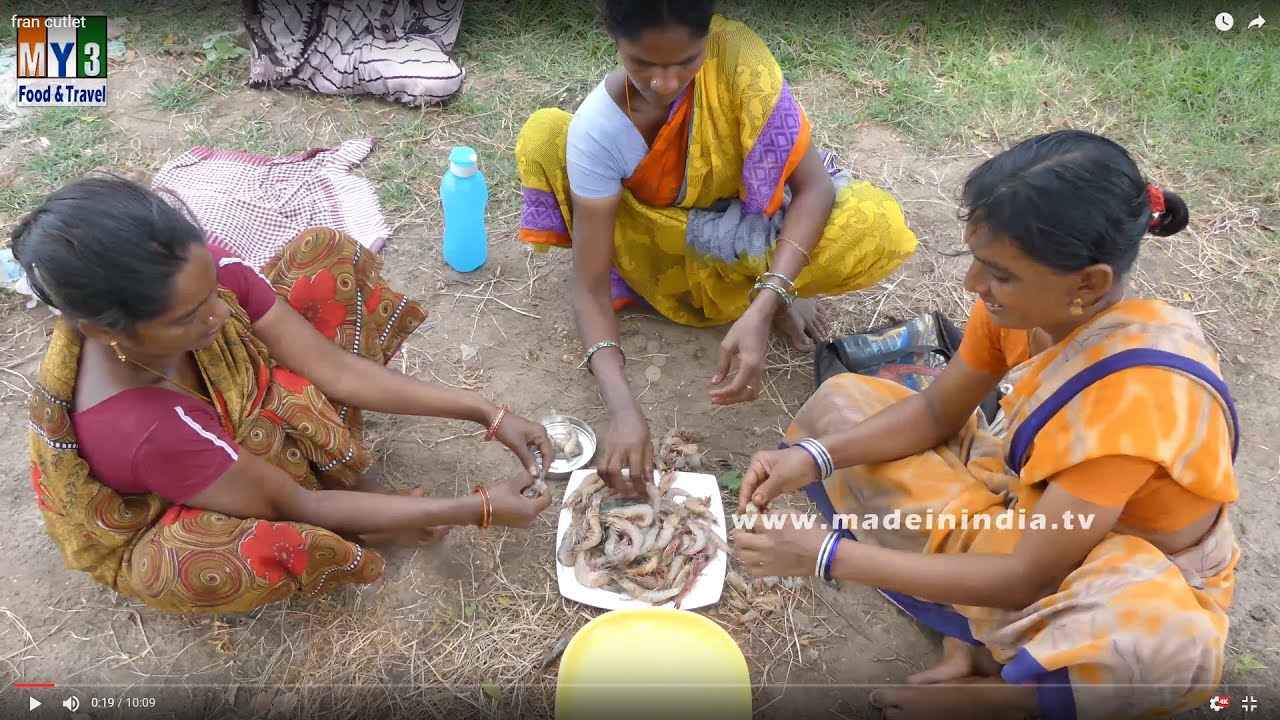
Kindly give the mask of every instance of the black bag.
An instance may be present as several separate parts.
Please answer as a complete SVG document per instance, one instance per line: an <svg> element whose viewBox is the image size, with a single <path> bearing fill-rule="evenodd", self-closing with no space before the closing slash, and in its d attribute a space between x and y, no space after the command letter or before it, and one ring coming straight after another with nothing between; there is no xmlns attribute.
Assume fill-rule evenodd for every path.
<svg viewBox="0 0 1280 720"><path fill-rule="evenodd" d="M845 372L889 379L920 393L929 386L958 351L964 334L955 323L937 310L911 319L886 325L864 333L846 336L819 345L815 352L815 387L819 387L832 377ZM997 389L983 401L981 408L988 422L994 421L1002 394Z"/></svg>

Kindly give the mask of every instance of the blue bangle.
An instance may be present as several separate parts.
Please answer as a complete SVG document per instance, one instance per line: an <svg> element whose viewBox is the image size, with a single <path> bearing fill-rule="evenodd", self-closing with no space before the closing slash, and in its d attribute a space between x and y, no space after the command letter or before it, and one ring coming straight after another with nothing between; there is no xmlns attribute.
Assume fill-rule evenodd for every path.
<svg viewBox="0 0 1280 720"><path fill-rule="evenodd" d="M792 447L797 447L805 451L811 458L818 470L820 479L824 477L824 471L822 463L816 452L803 443L801 443Z"/></svg>
<svg viewBox="0 0 1280 720"><path fill-rule="evenodd" d="M830 545L823 568L821 577L830 583L833 579L831 575L831 571L838 546L842 538L839 532L833 532L834 540Z"/></svg>

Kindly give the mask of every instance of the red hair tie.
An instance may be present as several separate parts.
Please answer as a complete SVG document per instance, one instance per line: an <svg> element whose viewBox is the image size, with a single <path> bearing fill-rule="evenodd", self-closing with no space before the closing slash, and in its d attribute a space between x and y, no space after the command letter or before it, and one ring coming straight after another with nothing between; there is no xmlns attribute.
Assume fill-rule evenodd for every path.
<svg viewBox="0 0 1280 720"><path fill-rule="evenodd" d="M1164 194L1162 190L1154 184L1148 184L1148 192L1149 200L1152 212L1152 218L1149 227L1155 227L1162 217L1166 209Z"/></svg>

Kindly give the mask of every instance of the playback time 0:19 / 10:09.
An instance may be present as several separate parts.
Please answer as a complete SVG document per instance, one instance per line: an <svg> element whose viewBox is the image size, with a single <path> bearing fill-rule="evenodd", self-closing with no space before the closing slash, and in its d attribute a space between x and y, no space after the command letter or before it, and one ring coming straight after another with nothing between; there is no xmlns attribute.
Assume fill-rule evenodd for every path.
<svg viewBox="0 0 1280 720"><path fill-rule="evenodd" d="M127 708L131 709L156 708L157 702L156 697L145 697L120 696L116 697L94 697L90 699L89 704L92 709L99 709Z"/></svg>

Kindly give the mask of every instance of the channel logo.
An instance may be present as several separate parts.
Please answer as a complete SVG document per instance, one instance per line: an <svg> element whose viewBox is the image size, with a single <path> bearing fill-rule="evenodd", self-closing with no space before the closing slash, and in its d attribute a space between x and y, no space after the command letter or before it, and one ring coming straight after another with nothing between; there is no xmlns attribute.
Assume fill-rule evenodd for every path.
<svg viewBox="0 0 1280 720"><path fill-rule="evenodd" d="M18 81L17 105L29 107L61 107L106 106L107 58L107 16L12 16L11 20L17 42L16 72Z"/></svg>

